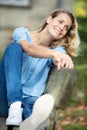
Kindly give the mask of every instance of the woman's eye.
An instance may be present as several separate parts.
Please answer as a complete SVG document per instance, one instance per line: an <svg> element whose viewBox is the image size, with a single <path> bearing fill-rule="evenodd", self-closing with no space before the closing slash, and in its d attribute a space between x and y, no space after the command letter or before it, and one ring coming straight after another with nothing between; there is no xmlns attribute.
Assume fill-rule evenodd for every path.
<svg viewBox="0 0 87 130"><path fill-rule="evenodd" d="M62 20L58 20L59 23L62 24Z"/></svg>
<svg viewBox="0 0 87 130"><path fill-rule="evenodd" d="M69 27L65 27L65 31L68 31L69 29Z"/></svg>

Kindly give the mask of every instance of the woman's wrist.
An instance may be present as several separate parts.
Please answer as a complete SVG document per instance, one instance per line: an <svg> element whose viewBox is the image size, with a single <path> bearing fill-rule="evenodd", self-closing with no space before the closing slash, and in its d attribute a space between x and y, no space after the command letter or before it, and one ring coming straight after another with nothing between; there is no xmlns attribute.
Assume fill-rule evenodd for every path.
<svg viewBox="0 0 87 130"><path fill-rule="evenodd" d="M59 51L53 51L52 56L52 58L59 57L63 56L64 54Z"/></svg>

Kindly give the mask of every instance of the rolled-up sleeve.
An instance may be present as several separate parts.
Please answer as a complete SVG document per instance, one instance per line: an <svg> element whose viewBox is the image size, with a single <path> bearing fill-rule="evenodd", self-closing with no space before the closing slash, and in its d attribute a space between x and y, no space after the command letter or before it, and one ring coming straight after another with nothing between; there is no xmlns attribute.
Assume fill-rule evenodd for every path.
<svg viewBox="0 0 87 130"><path fill-rule="evenodd" d="M15 41L17 43L21 42L19 41L22 40L29 40L28 36L29 38L29 33L28 29L23 27L18 27L20 28L16 28L13 32L12 38L14 42Z"/></svg>
<svg viewBox="0 0 87 130"><path fill-rule="evenodd" d="M66 54L66 51L64 46L60 46L54 49L54 50L62 52L64 54Z"/></svg>

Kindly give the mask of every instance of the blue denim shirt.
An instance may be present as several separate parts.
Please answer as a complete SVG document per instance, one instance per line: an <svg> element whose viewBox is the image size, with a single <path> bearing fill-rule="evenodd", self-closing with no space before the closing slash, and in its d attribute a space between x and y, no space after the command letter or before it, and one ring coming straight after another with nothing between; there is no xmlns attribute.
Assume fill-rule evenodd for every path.
<svg viewBox="0 0 87 130"><path fill-rule="evenodd" d="M38 97L43 93L45 88L48 75L51 68L53 64L52 63L52 58L38 58L32 57L27 54L24 51L23 55L23 59L22 72L21 78L22 86L23 94L23 98L30 96L34 96ZM20 40L26 40L30 42L32 45L32 39L31 37L28 29L23 27L18 27L20 28L16 28L13 33L13 40L17 43L19 43ZM55 48L55 49L64 53L66 53L66 51L65 51L63 46L59 47Z"/></svg>

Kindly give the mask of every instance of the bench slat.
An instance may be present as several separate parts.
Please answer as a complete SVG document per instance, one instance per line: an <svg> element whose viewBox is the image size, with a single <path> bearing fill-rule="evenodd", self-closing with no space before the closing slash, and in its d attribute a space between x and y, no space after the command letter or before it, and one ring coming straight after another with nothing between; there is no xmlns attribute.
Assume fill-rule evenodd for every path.
<svg viewBox="0 0 87 130"><path fill-rule="evenodd" d="M78 71L74 69L68 69L64 68L60 71L59 72L55 66L51 71L49 75L49 78L48 79L46 88L45 93L50 93L55 99L55 106L56 108L65 109L67 106L70 100L73 89L75 86L76 80L77 82L78 75Z"/></svg>

